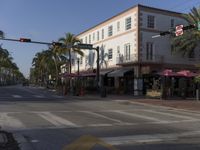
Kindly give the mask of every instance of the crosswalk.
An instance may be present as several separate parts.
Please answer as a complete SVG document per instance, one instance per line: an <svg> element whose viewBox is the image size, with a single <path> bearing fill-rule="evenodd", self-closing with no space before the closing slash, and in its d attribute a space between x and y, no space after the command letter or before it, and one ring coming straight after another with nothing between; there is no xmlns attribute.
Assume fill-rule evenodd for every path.
<svg viewBox="0 0 200 150"><path fill-rule="evenodd" d="M3 129L12 130L27 130L36 129L67 128L77 128L94 127L125 126L129 126L149 124L167 124L180 123L182 124L190 122L200 123L200 114L195 114L188 112L173 110L164 111L160 110L140 109L135 109L133 110L112 110L90 111L83 110L75 111L39 111L11 112L0 112L0 125Z"/></svg>
<svg viewBox="0 0 200 150"><path fill-rule="evenodd" d="M39 99L54 98L58 99L63 98L64 98L64 96L56 95L41 95L43 94L37 95L36 94L30 95L26 95L28 96L24 95L14 94L12 95L0 96L0 99L17 99L15 100L24 99L28 99L32 98Z"/></svg>

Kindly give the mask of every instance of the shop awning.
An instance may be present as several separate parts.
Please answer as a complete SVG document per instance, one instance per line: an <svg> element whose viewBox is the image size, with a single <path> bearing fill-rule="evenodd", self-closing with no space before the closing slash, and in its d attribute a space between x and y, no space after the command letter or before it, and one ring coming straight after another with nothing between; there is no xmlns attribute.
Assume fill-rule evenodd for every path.
<svg viewBox="0 0 200 150"><path fill-rule="evenodd" d="M114 70L103 70L105 71L100 71L100 75L105 75L113 71Z"/></svg>
<svg viewBox="0 0 200 150"><path fill-rule="evenodd" d="M125 73L130 71L133 69L131 68L121 68L123 69L119 69L109 73L108 74L107 76L110 77L123 77Z"/></svg>

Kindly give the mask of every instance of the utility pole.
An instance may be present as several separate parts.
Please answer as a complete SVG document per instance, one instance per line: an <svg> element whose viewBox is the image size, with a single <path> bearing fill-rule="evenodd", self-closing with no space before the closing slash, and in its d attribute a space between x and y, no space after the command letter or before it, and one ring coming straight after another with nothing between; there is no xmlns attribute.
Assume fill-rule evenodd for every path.
<svg viewBox="0 0 200 150"><path fill-rule="evenodd" d="M99 46L96 47L97 57L97 72L96 70L97 83L98 89L100 86L99 80L100 78L100 70L99 57Z"/></svg>
<svg viewBox="0 0 200 150"><path fill-rule="evenodd" d="M77 59L78 69L78 77L79 75L79 65L80 61L78 57Z"/></svg>

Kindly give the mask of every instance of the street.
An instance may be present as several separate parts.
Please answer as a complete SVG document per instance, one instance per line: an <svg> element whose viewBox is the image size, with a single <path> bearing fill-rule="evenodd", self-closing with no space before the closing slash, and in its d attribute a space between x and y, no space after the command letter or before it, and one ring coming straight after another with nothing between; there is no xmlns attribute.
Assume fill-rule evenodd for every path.
<svg viewBox="0 0 200 150"><path fill-rule="evenodd" d="M99 96L93 98L70 96L58 96L54 91L36 87L24 87L20 85L15 86L0 87L0 125L2 129L13 133L20 144L22 149L31 150L60 150L83 136L90 135L112 145L116 148L122 150L167 150L171 149L176 150L193 150L200 149L199 140L200 142L200 113L196 113L188 111L181 110L157 106L154 107L137 103L137 99L132 103L128 103L120 98L110 99L109 96L104 99ZM106 150L101 146L97 144L92 150Z"/></svg>

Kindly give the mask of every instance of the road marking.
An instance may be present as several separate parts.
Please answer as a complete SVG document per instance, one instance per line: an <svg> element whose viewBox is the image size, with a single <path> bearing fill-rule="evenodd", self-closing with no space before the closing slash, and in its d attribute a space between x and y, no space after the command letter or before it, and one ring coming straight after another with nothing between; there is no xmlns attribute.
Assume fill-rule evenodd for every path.
<svg viewBox="0 0 200 150"><path fill-rule="evenodd" d="M43 95L34 95L34 97L39 98L45 98L45 96Z"/></svg>
<svg viewBox="0 0 200 150"><path fill-rule="evenodd" d="M123 122L117 119L114 119L101 114L95 113L97 112L85 111L80 111L86 113L97 116L98 117L105 118L105 119L113 121L118 123L122 123Z"/></svg>
<svg viewBox="0 0 200 150"><path fill-rule="evenodd" d="M12 97L17 98L22 98L22 96L18 95L12 95Z"/></svg>
<svg viewBox="0 0 200 150"><path fill-rule="evenodd" d="M114 111L112 112L120 113L121 114L130 116L144 119L155 121L160 123L164 123L168 121L164 121L157 118L145 116L145 115L134 114L132 113L121 111Z"/></svg>
<svg viewBox="0 0 200 150"><path fill-rule="evenodd" d="M24 129L25 127L25 126L22 122L17 119L13 117L7 115L9 114L6 113L0 113L0 125L2 128L9 129Z"/></svg>
<svg viewBox="0 0 200 150"><path fill-rule="evenodd" d="M147 143L157 142L166 141L164 142L168 141L177 140L179 138L187 136L191 136L200 135L200 131L191 131L187 132L177 133L161 134L145 135L133 135L127 136L111 137L106 137L100 138L107 143L111 144L112 145L123 145L130 144Z"/></svg>
<svg viewBox="0 0 200 150"><path fill-rule="evenodd" d="M163 112L151 110L145 110L143 111L150 112L163 115L171 116L179 118L182 118L190 120L195 120L197 119L192 117L179 115L178 114L174 114L166 112Z"/></svg>
<svg viewBox="0 0 200 150"><path fill-rule="evenodd" d="M65 126L78 127L78 126L70 121L67 120L55 115L50 112L44 112L42 113L38 113L39 116L53 124L53 125L58 126L63 126L64 125Z"/></svg>

